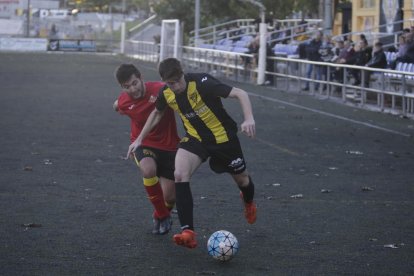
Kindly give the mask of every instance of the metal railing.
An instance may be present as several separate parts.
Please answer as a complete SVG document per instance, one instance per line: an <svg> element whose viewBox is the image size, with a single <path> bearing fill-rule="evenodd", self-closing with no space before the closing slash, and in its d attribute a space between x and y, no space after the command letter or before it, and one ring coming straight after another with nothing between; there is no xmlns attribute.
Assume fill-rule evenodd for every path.
<svg viewBox="0 0 414 276"><path fill-rule="evenodd" d="M277 79L277 83L276 87L285 91L300 91L306 82L310 82L309 89L309 94L317 96L341 100L342 102L373 110L384 112L388 112L414 118L414 73L387 69L372 68L368 67L320 62L314 62L305 60L284 58L268 58L277 64L277 68L276 72L265 72ZM353 85L351 76L352 70L361 71L361 84ZM332 77L332 72L340 72L342 81L340 83ZM310 77L306 77L306 70L309 65L315 66ZM325 73L321 79L316 72L322 68ZM367 75L371 75L370 79L366 81ZM364 83L370 84L365 88ZM315 69L316 65L320 68Z"/></svg>
<svg viewBox="0 0 414 276"><path fill-rule="evenodd" d="M277 57L268 57L267 62L274 62L274 68L272 72L266 71L267 79L274 78L273 88L289 92L303 93L334 100L367 109L388 112L414 118L414 73L409 72L330 63L309 61L305 60ZM257 72L254 55L223 51L185 46L181 50L181 59L187 71L207 72L215 76L242 82L256 84ZM127 49L126 54L138 59L155 63L159 61L159 49L157 44L149 42L127 41ZM352 85L351 70L361 71L361 85ZM340 82L332 77L334 71L339 71L343 78ZM369 82L369 87L364 87L365 79L369 75L363 72L370 72L371 77ZM311 65L315 67L310 76L306 76L307 67ZM302 88L306 85L307 81L309 85L309 91L302 92ZM320 78L316 70L321 70L325 73Z"/></svg>
<svg viewBox="0 0 414 276"><path fill-rule="evenodd" d="M214 44L220 39L224 37L231 38L231 32L239 30L244 32L247 34L252 34L255 30L254 19L237 19L239 20L234 20L227 22L199 29L199 35L198 39L204 41L202 42L207 43ZM189 41L190 45L194 45L195 41L195 31L190 31L190 37Z"/></svg>
<svg viewBox="0 0 414 276"><path fill-rule="evenodd" d="M398 37L402 32L403 27L404 23L409 23L411 26L414 19L409 19L407 20L403 20L395 21L391 23L379 25L371 28L367 28L362 31L356 31L342 34L334 36L333 39L340 39L345 40L345 38L350 37L356 36L364 33L369 44L374 44L378 39L383 43L385 47L398 44ZM386 30L391 29L393 30Z"/></svg>
<svg viewBox="0 0 414 276"><path fill-rule="evenodd" d="M130 40L126 40L125 42L125 46L124 53L127 55L140 60L149 62L153 62L155 63L159 61L159 49L160 45L154 42L140 41Z"/></svg>
<svg viewBox="0 0 414 276"><path fill-rule="evenodd" d="M287 28L291 28L296 27L299 25L304 25L303 23L304 21L308 23L305 23L305 24L310 26L315 24L318 25L322 23L324 21L321 19L282 19L279 19L275 20L276 25L277 23L280 27Z"/></svg>

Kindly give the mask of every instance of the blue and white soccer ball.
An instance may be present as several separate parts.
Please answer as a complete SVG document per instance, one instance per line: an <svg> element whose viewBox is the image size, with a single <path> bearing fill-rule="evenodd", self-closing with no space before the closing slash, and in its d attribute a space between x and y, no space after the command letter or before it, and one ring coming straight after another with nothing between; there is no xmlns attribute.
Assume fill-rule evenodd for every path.
<svg viewBox="0 0 414 276"><path fill-rule="evenodd" d="M228 231L224 230L220 230L213 233L208 240L207 245L208 254L213 257L213 258L223 262L231 260L237 253L239 248L239 244L237 238L233 234Z"/></svg>

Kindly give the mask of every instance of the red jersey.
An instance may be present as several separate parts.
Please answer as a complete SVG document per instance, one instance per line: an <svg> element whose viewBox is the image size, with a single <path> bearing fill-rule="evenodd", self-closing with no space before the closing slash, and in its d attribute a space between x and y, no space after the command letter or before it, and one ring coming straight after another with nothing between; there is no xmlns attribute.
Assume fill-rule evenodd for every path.
<svg viewBox="0 0 414 276"><path fill-rule="evenodd" d="M146 93L144 97L136 100L131 98L127 93L122 92L118 98L118 107L120 111L131 119L131 132L130 136L131 142L135 141L141 132L151 112L155 109L155 105L160 89L166 85L161 82L145 82ZM142 146L146 146L168 151L174 151L177 149L177 145L179 141L174 113L172 109L168 108L160 121L142 142Z"/></svg>

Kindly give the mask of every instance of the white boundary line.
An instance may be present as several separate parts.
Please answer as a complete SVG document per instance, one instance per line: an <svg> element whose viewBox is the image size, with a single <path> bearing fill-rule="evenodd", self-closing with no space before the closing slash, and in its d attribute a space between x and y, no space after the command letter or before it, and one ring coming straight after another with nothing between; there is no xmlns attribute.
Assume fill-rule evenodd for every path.
<svg viewBox="0 0 414 276"><path fill-rule="evenodd" d="M315 109L296 104L273 98L265 96L250 92L247 93L251 96L252 96L270 101L279 103L293 107L319 114L334 118L345 121L375 129L385 132L394 134L399 135L405 137L412 137L412 135L394 130L382 127L372 124L352 119L338 115Z"/></svg>

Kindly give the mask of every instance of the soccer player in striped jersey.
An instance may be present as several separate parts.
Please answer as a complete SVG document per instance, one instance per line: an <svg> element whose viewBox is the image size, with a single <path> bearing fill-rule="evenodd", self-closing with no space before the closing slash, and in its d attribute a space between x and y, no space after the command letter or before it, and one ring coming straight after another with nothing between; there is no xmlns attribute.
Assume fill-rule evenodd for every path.
<svg viewBox="0 0 414 276"><path fill-rule="evenodd" d="M148 134L144 140L140 141L140 146L135 149L128 157L135 159L143 177L143 183L149 199L154 207L153 218L153 234L165 234L169 232L172 223L170 212L175 203L174 166L174 161L179 139L173 110L167 107L166 114L161 120L159 124ZM115 77L123 90L114 104L113 108L119 113L128 116L131 121L131 132L129 137L133 143L141 132L150 113L154 110L159 91L163 88L165 84L161 82L144 82L140 72L133 64L122 64L115 70Z"/></svg>
<svg viewBox="0 0 414 276"><path fill-rule="evenodd" d="M182 231L173 237L176 244L189 248L193 248L197 246L193 222L193 201L190 183L191 177L198 167L209 158L210 168L217 173L229 173L237 184L241 192L241 196L244 203L244 213L248 223L253 224L256 220L256 205L254 201L254 185L251 178L246 170L246 164L237 134L238 128L236 123L228 114L222 105L221 98L235 98L239 100L244 117L240 130L250 137L255 137L255 124L250 101L248 95L244 90L224 84L208 74L185 74L178 59L169 58L162 61L159 65L159 74L166 85L157 98L156 108L150 115L141 133L135 141L129 148L128 154L140 146L147 133L161 121L169 107L178 112L183 123L186 133L185 137L180 142L175 161L175 170L176 204Z"/></svg>

